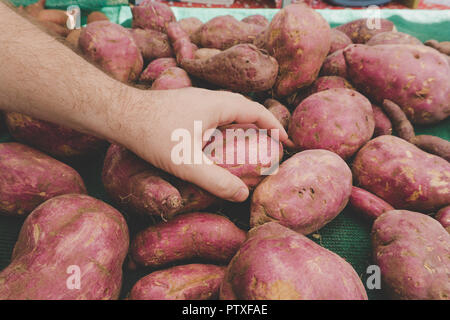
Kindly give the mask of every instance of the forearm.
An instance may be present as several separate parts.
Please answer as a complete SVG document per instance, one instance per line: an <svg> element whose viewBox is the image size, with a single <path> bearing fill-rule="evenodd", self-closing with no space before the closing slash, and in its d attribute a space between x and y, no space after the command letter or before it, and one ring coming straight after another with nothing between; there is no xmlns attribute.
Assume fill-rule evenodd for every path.
<svg viewBox="0 0 450 320"><path fill-rule="evenodd" d="M112 140L116 131L121 124L117 121L124 112L133 90L139 90L127 86L113 79L85 60L70 49L51 36L43 32L29 21L14 12L4 3L0 1L0 56L1 60L0 85L0 109L24 113L37 118L61 124L78 130Z"/></svg>

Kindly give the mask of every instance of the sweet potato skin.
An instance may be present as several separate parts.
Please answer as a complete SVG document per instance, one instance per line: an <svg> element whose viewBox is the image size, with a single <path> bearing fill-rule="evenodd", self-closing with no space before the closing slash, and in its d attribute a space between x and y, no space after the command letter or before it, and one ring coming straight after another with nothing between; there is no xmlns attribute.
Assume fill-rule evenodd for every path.
<svg viewBox="0 0 450 320"><path fill-rule="evenodd" d="M190 79L188 74L182 69L178 67L170 67L162 72L159 76L153 83L151 89L154 90L161 90L178 89L182 88L191 87L192 83Z"/></svg>
<svg viewBox="0 0 450 320"><path fill-rule="evenodd" d="M439 42L433 39L429 40L426 40L424 44L437 50L443 54L449 56L450 54L450 41L445 41Z"/></svg>
<svg viewBox="0 0 450 320"><path fill-rule="evenodd" d="M436 215L436 220L440 222L442 226L446 229L446 231L450 233L450 205L447 206L439 210Z"/></svg>
<svg viewBox="0 0 450 320"><path fill-rule="evenodd" d="M40 204L53 197L64 194L75 193L85 194L87 192L83 181L79 174L73 169L65 164L46 155L34 149L18 143L0 143L0 213L12 216L22 216L28 214Z"/></svg>
<svg viewBox="0 0 450 320"><path fill-rule="evenodd" d="M49 300L60 300L85 299L90 300L105 299L117 299L121 288L122 272L122 265L128 249L129 242L128 229L125 221L121 214L112 207L101 201L85 195L72 194L59 196L51 199L39 206L28 216L23 225L13 252L11 264L0 273L0 299L26 300L30 299ZM67 287L69 275L68 266L78 266L81 273L80 289L72 290Z"/></svg>
<svg viewBox="0 0 450 320"><path fill-rule="evenodd" d="M241 21L246 23L255 24L263 27L267 27L269 24L269 22L266 17L265 17L261 15L257 14L255 15L251 15L244 18Z"/></svg>
<svg viewBox="0 0 450 320"><path fill-rule="evenodd" d="M372 109L374 117L375 122L375 126L374 133L373 137L375 137L383 135L391 135L392 133L392 124L390 120L380 107L374 104L372 104Z"/></svg>
<svg viewBox="0 0 450 320"><path fill-rule="evenodd" d="M365 44L370 46L386 44L405 44L418 45L422 45L422 42L418 39L408 34L400 32L392 31L387 31L389 32L385 32L377 34L370 39L370 40Z"/></svg>
<svg viewBox="0 0 450 320"><path fill-rule="evenodd" d="M279 75L276 83L274 89L276 96L283 97L290 95L299 89L311 84L316 78L324 60L330 49L330 28L328 24L319 13L304 5L291 4L279 11L273 18L267 30L266 42L264 47L271 56L275 57L279 65Z"/></svg>
<svg viewBox="0 0 450 320"><path fill-rule="evenodd" d="M434 154L450 162L450 142L446 140L436 136L428 135L418 135L413 138L411 142L418 147L424 151L429 153Z"/></svg>
<svg viewBox="0 0 450 320"><path fill-rule="evenodd" d="M161 58L153 60L144 70L141 74L140 77L139 81L142 82L150 84L158 78L161 74L163 72L169 68L178 66L176 61L175 58L170 57L168 58Z"/></svg>
<svg viewBox="0 0 450 320"><path fill-rule="evenodd" d="M195 59L187 59L182 61L182 66L189 74L224 88L243 93L263 91L270 89L274 85L278 71L278 63L274 58L266 54L252 44L239 44L217 54L205 60Z"/></svg>
<svg viewBox="0 0 450 320"><path fill-rule="evenodd" d="M131 29L130 31L134 40L140 51L145 62L146 61L151 61L155 59L169 57L173 57L173 51L170 44L168 36L164 33L153 30L135 29Z"/></svg>
<svg viewBox="0 0 450 320"><path fill-rule="evenodd" d="M167 29L168 23L176 21L175 16L170 7L163 3L158 2L154 2L151 0L144 0L138 6L134 6L132 9L133 18L132 25L133 28L150 29L165 33Z"/></svg>
<svg viewBox="0 0 450 320"><path fill-rule="evenodd" d="M267 177L256 187L251 200L251 210L250 225L254 227L270 221L276 221L302 234L309 234L321 228L337 216L346 205L351 194L352 178L350 169L344 161L336 154L326 150L308 150L296 154L281 164L278 173Z"/></svg>
<svg viewBox="0 0 450 320"><path fill-rule="evenodd" d="M324 149L332 151L336 153L344 159L348 159L365 143L372 137L375 125L372 108L370 101L356 91L350 89L340 88L334 88L316 93L303 100L297 107L293 113L291 119L288 132L291 139L301 150L316 149Z"/></svg>
<svg viewBox="0 0 450 320"><path fill-rule="evenodd" d="M399 105L411 121L416 124L433 124L445 119L450 113L450 83L449 79L450 67L444 57L435 50L422 45L384 45L370 46L355 45L345 48L344 53L347 66L347 71L352 79L352 83L377 102L388 99Z"/></svg>
<svg viewBox="0 0 450 320"><path fill-rule="evenodd" d="M189 264L177 266L167 269L154 272L144 277L137 282L132 289L129 296L129 300L209 300L218 298L220 286L222 282L225 270L225 267L205 264Z"/></svg>
<svg viewBox="0 0 450 320"><path fill-rule="evenodd" d="M427 213L435 211L450 203L450 163L443 159L425 152L408 142L395 136L384 135L371 140L357 153L352 167L355 184L373 193L387 202L397 209L404 209Z"/></svg>
<svg viewBox="0 0 450 320"><path fill-rule="evenodd" d="M333 53L338 50L343 49L354 42L344 33L334 28L332 29L331 30L331 45L328 54L329 55Z"/></svg>
<svg viewBox="0 0 450 320"><path fill-rule="evenodd" d="M107 145L106 141L93 136L82 133L75 130L45 121L32 118L23 114L11 112L6 114L6 124L11 135L17 140L23 143L27 144L53 156L64 159L77 158L88 156L97 153Z"/></svg>
<svg viewBox="0 0 450 320"><path fill-rule="evenodd" d="M304 236L286 228L275 222L270 222L261 226L251 229L246 240L228 266L225 275L220 294L220 300L255 300L259 299L268 300L342 300L346 299L357 300L367 300L367 295L363 285L356 272L344 259L313 242Z"/></svg>
<svg viewBox="0 0 450 320"><path fill-rule="evenodd" d="M369 192L363 189L353 186L350 198L349 203L353 210L371 220L374 220L382 214L388 211L395 210L392 206L380 198Z"/></svg>
<svg viewBox="0 0 450 320"><path fill-rule="evenodd" d="M237 227L227 218L216 214L195 212L180 215L169 221L152 226L139 233L133 241L130 250L133 261L142 266L157 268L171 263L194 259L202 259L214 261L220 264L228 263L245 239L245 232Z"/></svg>
<svg viewBox="0 0 450 320"><path fill-rule="evenodd" d="M203 24L203 22L197 18L193 17L188 17L190 18L185 18L178 21L178 22L183 30L184 30L189 37L197 31Z"/></svg>
<svg viewBox="0 0 450 320"><path fill-rule="evenodd" d="M395 25L391 21L384 19L379 19L380 24L380 28L369 28L367 19L363 18L364 19L358 19L336 27L336 29L344 33L351 39L353 43L363 44L367 42L374 36L377 34L390 31L396 31Z"/></svg>
<svg viewBox="0 0 450 320"><path fill-rule="evenodd" d="M196 50L194 54L194 59L207 59L221 52L223 52L222 51L218 49L208 48L201 48L197 50Z"/></svg>
<svg viewBox="0 0 450 320"><path fill-rule="evenodd" d="M322 65L320 72L320 76L337 76L348 79L348 76L346 62L343 52L343 49L340 49L327 56Z"/></svg>
<svg viewBox="0 0 450 320"><path fill-rule="evenodd" d="M287 131L290 120L291 114L288 108L287 108L282 104L278 101L274 99L268 99L264 102L264 106L273 114Z"/></svg>
<svg viewBox="0 0 450 320"><path fill-rule="evenodd" d="M129 31L125 28L117 24L106 21L95 21L83 28L79 40L79 46L84 55L90 60L98 64L106 72L110 74L116 79L123 82L131 82L137 80L143 68L143 59L139 49L133 39Z"/></svg>
<svg viewBox="0 0 450 320"><path fill-rule="evenodd" d="M376 264L380 267L383 281L395 299L422 300L429 299L438 300L448 300L450 296L450 283L448 279L448 267L450 263L450 234L441 226L439 222L428 216L417 212L402 210L395 210L384 213L374 222L372 230L372 242L374 250L374 257Z"/></svg>

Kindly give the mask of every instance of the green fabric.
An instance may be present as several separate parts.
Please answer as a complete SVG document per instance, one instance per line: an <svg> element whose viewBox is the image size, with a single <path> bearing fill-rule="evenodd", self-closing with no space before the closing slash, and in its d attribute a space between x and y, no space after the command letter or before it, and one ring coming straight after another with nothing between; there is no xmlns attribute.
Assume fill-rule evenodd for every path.
<svg viewBox="0 0 450 320"><path fill-rule="evenodd" d="M353 213L350 209L346 208L341 214L326 226L311 236L313 240L336 253L347 260L355 269L365 283L367 278L366 269L371 264L370 223ZM414 35L423 41L432 38L442 41L450 39L450 10L382 10L382 17L392 20L399 30ZM206 22L213 16L231 14L239 19L252 14L261 14L270 19L277 11L273 9L215 9L187 8L172 8L178 19L195 16ZM103 155L89 161L78 163L70 163L82 176L87 186L89 194L112 204L108 198L101 183L100 177ZM0 217L0 270L8 265L13 247L18 235L22 221L17 219ZM249 214L248 202L244 204L228 204L210 211L219 212L228 216L241 228L248 228ZM363 11L359 10L317 10L334 26L362 17ZM102 9L112 20L126 26L131 26L131 12L129 7L108 7ZM434 126L416 128L416 132L431 134L450 140L450 118ZM145 271L135 272L125 271L122 298L127 293L135 282L147 272ZM386 298L382 290L367 290L370 299L379 299ZM142 225L131 222L129 226L132 236ZM6 134L0 137L0 142L11 141L10 137ZM107 1L96 1L102 3Z"/></svg>

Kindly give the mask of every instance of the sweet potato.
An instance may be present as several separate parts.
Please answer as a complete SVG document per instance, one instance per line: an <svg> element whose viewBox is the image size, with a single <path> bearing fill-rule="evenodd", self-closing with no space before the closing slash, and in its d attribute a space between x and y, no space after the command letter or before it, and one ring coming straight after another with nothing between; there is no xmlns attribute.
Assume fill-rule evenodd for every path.
<svg viewBox="0 0 450 320"><path fill-rule="evenodd" d="M220 264L227 264L245 240L245 232L237 227L226 217L215 214L194 212L181 215L178 216L168 222L164 222L151 226L137 234L136 238L132 242L130 250L133 261L139 265L155 268L163 266L171 263L180 262L193 259L201 259L210 261L214 261Z"/></svg>
<svg viewBox="0 0 450 320"><path fill-rule="evenodd" d="M153 60L144 70L141 74L140 77L139 81L146 83L151 83L157 79L161 74L163 72L168 69L172 67L176 67L177 63L175 59L176 58L161 58Z"/></svg>
<svg viewBox="0 0 450 320"><path fill-rule="evenodd" d="M206 300L217 299L219 295L220 286L224 277L225 267L203 264L190 264L177 266L167 269L153 272L139 280L133 287L129 295L129 300Z"/></svg>
<svg viewBox="0 0 450 320"><path fill-rule="evenodd" d="M450 234L434 219L421 213L403 210L395 210L384 213L374 222L372 230L372 239L375 263L380 267L382 279L393 298L419 300L431 299L436 300L450 300L449 266L450 262Z"/></svg>
<svg viewBox="0 0 450 320"><path fill-rule="evenodd" d="M251 200L251 212L250 223L252 227L271 221L276 221L302 234L309 234L321 228L337 216L345 207L351 194L352 178L350 169L344 161L336 154L326 150L308 150L296 154L282 163L278 172L274 175L268 176L256 187Z"/></svg>
<svg viewBox="0 0 450 320"><path fill-rule="evenodd" d="M447 206L443 208L438 211L435 217L437 221L439 221L444 228L450 233L450 205Z"/></svg>
<svg viewBox="0 0 450 320"><path fill-rule="evenodd" d="M66 41L74 48L78 48L79 46L79 40L81 32L81 29L75 29L71 31L70 31L66 38Z"/></svg>
<svg viewBox="0 0 450 320"><path fill-rule="evenodd" d="M0 143L0 213L12 216L22 216L28 214L43 202L53 197L64 194L75 193L86 194L86 189L82 179L78 173L73 169L65 164L46 155L34 149L18 143Z"/></svg>
<svg viewBox="0 0 450 320"><path fill-rule="evenodd" d="M350 198L349 203L352 209L358 213L371 220L374 220L378 217L385 212L390 211L395 209L392 206L380 198L369 192L363 189L353 186Z"/></svg>
<svg viewBox="0 0 450 320"><path fill-rule="evenodd" d="M445 58L434 49L421 45L379 45L375 46L351 45L344 50L347 70L352 82L356 86L377 102L381 102L385 99L389 99L399 105L414 124L433 124L445 119L450 113L450 67Z"/></svg>
<svg viewBox="0 0 450 320"><path fill-rule="evenodd" d="M450 162L450 142L446 140L436 136L428 135L416 135L411 142L418 147L424 151L438 156Z"/></svg>
<svg viewBox="0 0 450 320"><path fill-rule="evenodd" d="M329 55L328 55L324 61L320 71L320 76L338 76L344 78L348 78L347 69L345 58L343 53L343 49L340 49Z"/></svg>
<svg viewBox="0 0 450 320"><path fill-rule="evenodd" d="M194 54L194 59L207 59L223 51L220 50L211 48L201 48L197 50L196 50Z"/></svg>
<svg viewBox="0 0 450 320"><path fill-rule="evenodd" d="M133 211L142 215L159 216L166 218L170 218L179 213L204 209L218 200L215 197L205 191L190 183L178 179L167 174L160 170L155 168L124 148L113 144L109 148L105 158L102 174L102 180L106 191L113 200L124 209Z"/></svg>
<svg viewBox="0 0 450 320"><path fill-rule="evenodd" d="M103 13L98 11L94 11L89 14L87 18L87 24L97 21L109 21L109 18Z"/></svg>
<svg viewBox="0 0 450 320"><path fill-rule="evenodd" d="M6 123L10 133L16 140L36 148L58 158L64 159L85 157L100 152L106 145L106 141L100 139L96 137L82 133L72 129L55 124L46 121L35 119L23 114L11 112L6 114Z"/></svg>
<svg viewBox="0 0 450 320"><path fill-rule="evenodd" d="M403 111L398 105L393 102L389 100L385 99L382 105L384 110L390 119L397 134L401 138L411 143L415 136L414 128L408 119Z"/></svg>
<svg viewBox="0 0 450 320"><path fill-rule="evenodd" d="M178 22L170 22L167 28L167 33L170 40L176 56L177 62L182 65L182 61L186 59L194 59L196 50L198 49L196 45L192 43L187 33L186 33Z"/></svg>
<svg viewBox="0 0 450 320"><path fill-rule="evenodd" d="M159 2L154 2L151 0L144 0L137 6L132 7L132 11L133 17L132 26L133 28L150 29L165 33L167 29L168 24L176 20L175 16L170 7L163 3Z"/></svg>
<svg viewBox="0 0 450 320"><path fill-rule="evenodd" d="M328 54L329 55L333 53L338 50L343 49L349 45L353 43L349 37L344 33L334 28L332 29L331 30L331 45Z"/></svg>
<svg viewBox="0 0 450 320"><path fill-rule="evenodd" d="M139 49L141 53L144 60L148 62L158 58L173 57L173 51L170 44L168 36L166 34L153 30L135 29L131 29L130 31L134 41Z"/></svg>
<svg viewBox="0 0 450 320"><path fill-rule="evenodd" d="M403 209L421 212L433 212L450 203L450 163L442 158L432 155L421 150L412 144L400 138L394 136L384 135L371 140L357 153L352 167L356 185L373 193L387 202L397 209Z"/></svg>
<svg viewBox="0 0 450 320"><path fill-rule="evenodd" d="M250 230L248 237L228 266L220 292L220 299L225 300L261 300L367 300L367 295L363 285L358 275L349 263L334 253L320 246L304 236L286 228L275 222L270 222Z"/></svg>
<svg viewBox="0 0 450 320"><path fill-rule="evenodd" d="M274 89L276 96L283 97L290 95L301 88L309 85L315 80L324 61L330 49L330 44L331 38L329 25L321 15L307 6L302 4L291 4L279 11L273 18L268 28L266 42L264 47L271 56L275 57L279 65L279 74Z"/></svg>
<svg viewBox="0 0 450 320"><path fill-rule="evenodd" d="M437 50L443 54L446 55L450 55L450 41L445 41L439 42L433 39L429 40L426 40L424 44Z"/></svg>
<svg viewBox="0 0 450 320"><path fill-rule="evenodd" d="M387 116L380 107L374 104L372 104L372 109L374 117L375 122L375 126L373 138L381 135L391 135L392 133L392 124L388 117Z"/></svg>
<svg viewBox="0 0 450 320"><path fill-rule="evenodd" d="M230 48L238 44L247 43L253 43L256 36L265 28L259 25L246 23L238 20L229 14L228 15L215 17L204 24L191 36L191 41L199 47L212 48L223 50Z"/></svg>
<svg viewBox="0 0 450 320"><path fill-rule="evenodd" d="M59 196L51 199L39 206L28 216L23 225L13 252L11 264L0 272L0 299L25 300L78 300L117 299L120 291L122 278L122 265L128 249L129 242L128 229L125 221L121 214L112 207L101 201L85 195L72 194ZM78 271L79 282L75 279Z"/></svg>
<svg viewBox="0 0 450 320"><path fill-rule="evenodd" d="M366 44L367 45L371 46L385 44L405 44L418 45L422 45L422 42L418 39L408 34L400 32L392 31L387 31L389 32L385 32L377 34L370 39Z"/></svg>
<svg viewBox="0 0 450 320"><path fill-rule="evenodd" d="M265 175L271 174L278 166L283 154L283 145L265 133L259 131L258 127L252 124L247 125L239 124L232 124L220 128L220 135L210 141L205 145L204 152L214 163L226 169L241 179L251 190L263 179Z"/></svg>
<svg viewBox="0 0 450 320"><path fill-rule="evenodd" d="M301 102L297 107L293 113L290 121L288 133L295 145L302 150L313 149L324 149L332 151L336 153L344 159L348 159L364 144L372 137L375 125L371 103L364 96L353 90L341 88L334 88L313 94Z"/></svg>
<svg viewBox="0 0 450 320"><path fill-rule="evenodd" d="M123 82L131 82L137 80L143 68L143 59L139 49L133 39L129 31L125 28L117 24L112 23L108 21L95 21L83 28L79 40L79 45L81 50L88 59L98 64L106 72L110 74L116 79Z"/></svg>
<svg viewBox="0 0 450 320"><path fill-rule="evenodd" d="M187 73L183 69L176 67L170 67L162 72L158 78L153 82L151 89L154 90L163 90L176 89L188 87L192 87L192 83Z"/></svg>
<svg viewBox="0 0 450 320"><path fill-rule="evenodd" d="M353 43L358 43L363 44L367 42L374 36L377 34L390 31L396 31L395 25L391 21L384 19L378 19L380 26L373 25L375 26L370 25L373 23L372 19L362 18L364 19L358 19L336 27L336 29L346 34L350 38Z"/></svg>
<svg viewBox="0 0 450 320"><path fill-rule="evenodd" d="M264 106L273 114L287 131L290 120L291 114L288 108L287 108L282 104L276 100L274 99L268 99L264 102Z"/></svg>
<svg viewBox="0 0 450 320"><path fill-rule="evenodd" d="M243 93L263 91L270 89L274 85L278 71L278 65L275 59L251 44L241 44L230 48L205 60L195 59L187 59L182 61L182 66L189 74L224 88Z"/></svg>
<svg viewBox="0 0 450 320"><path fill-rule="evenodd" d="M197 18L193 17L189 17L191 18L185 18L178 21L181 27L189 37L197 31L203 24L203 22Z"/></svg>
<svg viewBox="0 0 450 320"><path fill-rule="evenodd" d="M247 23L258 25L263 27L267 27L269 24L269 22L266 17L265 17L261 15L257 14L255 15L251 15L244 18L240 21Z"/></svg>

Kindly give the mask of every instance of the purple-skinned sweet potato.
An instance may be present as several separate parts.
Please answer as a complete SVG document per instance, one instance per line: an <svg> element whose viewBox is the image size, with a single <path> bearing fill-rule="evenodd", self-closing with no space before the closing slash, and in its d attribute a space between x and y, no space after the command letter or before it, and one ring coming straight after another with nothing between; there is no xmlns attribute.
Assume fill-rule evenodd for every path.
<svg viewBox="0 0 450 320"><path fill-rule="evenodd" d="M436 211L450 203L450 163L440 157L424 152L412 144L400 138L388 135L384 135L371 140L361 148L354 159L352 168L355 181L355 185L365 189L383 199L397 209L404 209L427 213Z"/></svg>
<svg viewBox="0 0 450 320"><path fill-rule="evenodd" d="M363 44L367 42L374 36L377 34L390 31L396 31L395 25L391 21L384 19L370 19L364 18L362 19L358 19L336 27L336 29L346 34L350 38L353 43ZM373 26L374 22L379 22L379 26L374 25Z"/></svg>
<svg viewBox="0 0 450 320"><path fill-rule="evenodd" d="M450 162L450 141L444 139L437 136L429 135L416 135L411 142L418 147L424 151L438 156Z"/></svg>
<svg viewBox="0 0 450 320"><path fill-rule="evenodd" d="M350 158L363 145L372 137L374 131L375 123L372 109L370 101L358 92L350 89L340 88L334 88L316 93L308 97L300 103L292 114L288 132L291 139L300 150L317 149L324 149L332 151L336 153L344 159Z"/></svg>
<svg viewBox="0 0 450 320"><path fill-rule="evenodd" d="M130 29L131 34L142 55L144 61L151 61L155 59L169 57L173 57L173 51L170 44L168 36L164 33L153 30L135 29Z"/></svg>
<svg viewBox="0 0 450 320"><path fill-rule="evenodd" d="M217 135L205 145L203 152L216 164L224 168L241 179L251 190L267 175L272 173L278 166L283 155L283 148L282 144L274 140L267 134L259 131L258 127L252 124L232 124L219 128L220 136Z"/></svg>
<svg viewBox="0 0 450 320"><path fill-rule="evenodd" d="M321 68L320 73L321 76L337 76L348 79L347 67L345 59L342 48L329 55L325 59Z"/></svg>
<svg viewBox="0 0 450 320"><path fill-rule="evenodd" d="M46 121L35 119L23 114L11 112L5 116L7 126L10 133L16 140L36 148L58 158L67 159L85 157L95 154L102 150L107 145L106 141L90 135L79 132L70 128L65 127Z"/></svg>
<svg viewBox="0 0 450 320"><path fill-rule="evenodd" d="M132 12L133 16L132 25L133 28L148 29L154 30L165 33L170 22L177 21L174 14L168 5L160 2L155 2L151 0L143 0L139 5L132 8Z"/></svg>
<svg viewBox="0 0 450 320"><path fill-rule="evenodd" d="M352 209L358 213L371 220L374 220L382 214L388 211L395 210L392 206L380 198L373 194L363 189L353 186L350 198L349 203Z"/></svg>
<svg viewBox="0 0 450 320"><path fill-rule="evenodd" d="M194 59L196 50L197 51L198 47L194 44L191 41L188 34L184 30L179 22L170 22L167 28L167 33L170 40L175 53L178 64L182 64L183 60L188 59Z"/></svg>
<svg viewBox="0 0 450 320"><path fill-rule="evenodd" d="M418 39L408 34L400 32L392 31L387 31L389 32L385 32L377 34L370 39L370 40L365 44L370 46L386 44L405 44L418 45L422 45L422 42Z"/></svg>
<svg viewBox="0 0 450 320"><path fill-rule="evenodd" d="M149 267L156 268L172 263L186 261L184 260L199 259L213 261L219 264L227 264L245 240L245 232L233 224L228 218L216 214L200 212L195 212L180 215L167 222L162 222L156 225L151 226L137 234L135 238L132 242L130 250L133 261L138 265Z"/></svg>
<svg viewBox="0 0 450 320"><path fill-rule="evenodd" d="M207 264L190 264L177 266L162 270L156 271L140 279L133 287L128 298L130 300L210 300L217 299L219 295L220 286L224 277L225 267Z"/></svg>
<svg viewBox="0 0 450 320"><path fill-rule="evenodd" d="M269 24L269 22L267 18L262 15L257 14L255 15L251 15L244 18L240 21L247 23L258 25L263 27L267 27Z"/></svg>
<svg viewBox="0 0 450 320"><path fill-rule="evenodd" d="M124 148L113 144L109 148L105 158L102 174L102 180L106 191L113 200L124 209L133 211L142 215L157 216L169 219L175 215L184 212L204 209L216 202L218 200L214 196L194 185L176 178L152 166Z"/></svg>
<svg viewBox="0 0 450 320"><path fill-rule="evenodd" d="M450 66L444 57L434 49L421 45L379 45L375 46L351 45L344 50L344 54L348 73L352 83L376 102L381 102L385 99L389 99L399 105L411 121L415 124L434 124L447 118L450 113Z"/></svg>
<svg viewBox="0 0 450 320"><path fill-rule="evenodd" d="M264 101L264 106L273 114L287 131L290 120L291 114L288 108L286 107L278 101L274 99L268 99Z"/></svg>
<svg viewBox="0 0 450 320"><path fill-rule="evenodd" d="M107 21L97 21L89 24L82 30L79 40L79 46L84 55L91 61L97 64L106 72L116 79L123 82L131 82L137 80L143 68L143 60L142 55L131 34L127 29L117 24Z"/></svg>
<svg viewBox="0 0 450 320"><path fill-rule="evenodd" d="M329 25L321 15L307 6L302 4L291 4L279 11L273 18L266 32L266 39L264 47L271 56L275 57L279 65L279 74L274 89L275 95L279 97L289 96L300 88L310 85L315 80L324 61L330 49L330 44L331 38Z"/></svg>
<svg viewBox="0 0 450 320"><path fill-rule="evenodd" d="M230 90L243 93L263 91L270 89L274 84L277 77L278 69L278 64L275 59L251 44L239 44L221 52L207 59L187 59L182 61L182 66L189 74L211 83Z"/></svg>
<svg viewBox="0 0 450 320"><path fill-rule="evenodd" d="M354 42L344 33L334 28L332 29L331 30L331 45L328 54L329 55L333 53L338 50L343 49Z"/></svg>
<svg viewBox="0 0 450 320"><path fill-rule="evenodd" d="M213 48L221 50L225 50L238 44L247 43L253 43L255 37L265 28L259 25L246 23L238 20L229 14L224 16L218 16L213 18L201 26L195 33L191 35L191 41L199 47L209 48Z"/></svg>
<svg viewBox="0 0 450 320"><path fill-rule="evenodd" d="M272 221L276 221L302 234L309 234L321 228L337 216L345 207L350 197L352 184L352 175L350 169L343 159L334 153L326 150L308 150L296 154L281 164L279 170L276 174L267 177L256 187L251 200L251 212L250 223L252 227Z"/></svg>
<svg viewBox="0 0 450 320"><path fill-rule="evenodd" d="M356 272L349 263L334 253L320 246L308 238L289 229L275 222L270 222L250 230L247 239L233 258L227 268L220 292L220 300L352 300L367 300L367 296L364 286Z"/></svg>
<svg viewBox="0 0 450 320"><path fill-rule="evenodd" d="M0 213L12 216L22 216L28 214L43 202L53 197L64 194L77 193L84 194L87 192L85 186L81 177L75 170L63 163L27 146L17 143L0 143Z"/></svg>
<svg viewBox="0 0 450 320"><path fill-rule="evenodd" d="M374 117L375 125L375 127L373 137L375 137L383 135L391 135L392 133L392 124L390 120L380 107L374 104L372 104L372 109Z"/></svg>
<svg viewBox="0 0 450 320"><path fill-rule="evenodd" d="M435 217L437 221L439 221L444 228L450 233L450 205L447 206L443 208L438 211Z"/></svg>
<svg viewBox="0 0 450 320"><path fill-rule="evenodd" d="M182 69L178 67L170 67L162 72L155 80L152 85L151 90L161 90L178 89L182 88L191 87L192 83L190 79L188 74Z"/></svg>
<svg viewBox="0 0 450 320"><path fill-rule="evenodd" d="M161 58L153 60L144 70L141 74L139 80L141 82L150 84L158 78L161 74L163 72L168 69L172 67L176 67L177 65L175 58L170 57L168 58Z"/></svg>
<svg viewBox="0 0 450 320"><path fill-rule="evenodd" d="M450 56L450 41L445 41L439 42L433 39L429 40L426 40L424 44L437 50L443 54L449 56Z"/></svg>
<svg viewBox="0 0 450 320"><path fill-rule="evenodd" d="M426 215L416 212L401 210L393 210L382 214L374 223L372 229L372 243L374 250L373 256L376 264L380 267L382 279L387 292L395 299L414 300L450 300L449 266L450 262L450 235L438 221Z"/></svg>
<svg viewBox="0 0 450 320"><path fill-rule="evenodd" d="M196 50L194 54L194 59L207 59L221 52L223 52L222 51L218 49L208 48L201 48L197 50Z"/></svg>
<svg viewBox="0 0 450 320"><path fill-rule="evenodd" d="M28 216L23 225L13 251L11 264L0 272L0 299L23 300L101 300L118 299L122 281L122 265L127 253L129 242L128 228L124 218L117 210L103 202L86 195L71 194L56 197L49 200L39 206Z"/></svg>
<svg viewBox="0 0 450 320"><path fill-rule="evenodd" d="M185 18L178 21L178 22L183 30L184 30L189 37L197 31L203 24L203 22L197 18L195 17L188 17L190 18Z"/></svg>

